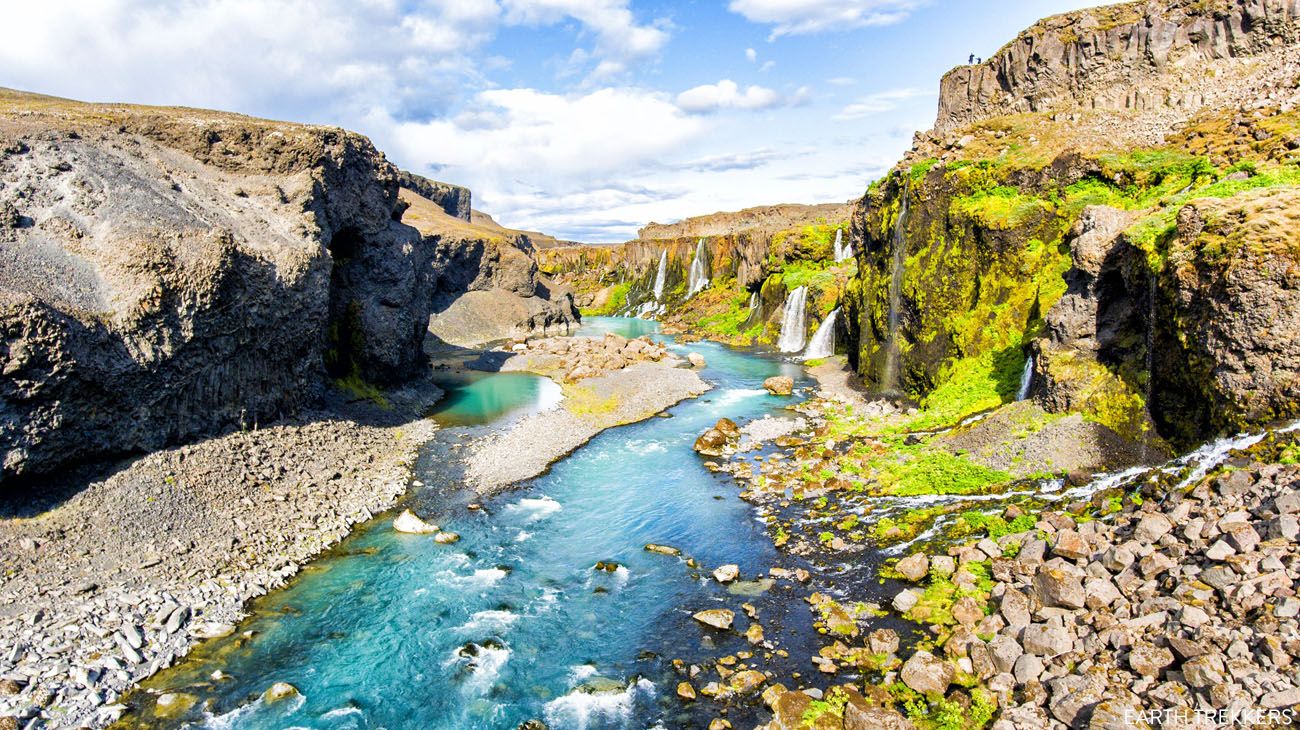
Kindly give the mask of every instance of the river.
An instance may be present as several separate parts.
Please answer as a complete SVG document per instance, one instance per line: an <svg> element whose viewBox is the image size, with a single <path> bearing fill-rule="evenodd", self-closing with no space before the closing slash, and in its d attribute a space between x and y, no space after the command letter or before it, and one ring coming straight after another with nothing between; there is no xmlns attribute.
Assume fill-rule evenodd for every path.
<svg viewBox="0 0 1300 730"><path fill-rule="evenodd" d="M421 459L406 506L463 537L453 546L391 530L391 513L360 527L339 547L309 566L289 587L257 602L234 636L206 643L184 663L145 683L149 691L182 691L200 698L192 713L178 719L148 718L148 708L131 716L155 726L222 728L512 728L534 718L556 728L679 726L699 719L672 694L677 681L668 660L749 648L738 634L712 634L689 618L693 611L724 606L739 611L750 583L729 591L709 578L708 571L721 564L738 563L743 578L754 578L782 562L753 506L739 499L734 482L707 470L692 448L695 437L723 415L741 422L780 412L792 401L770 396L760 386L766 377L785 373L804 386L802 368L772 356L704 342L671 346L681 354L698 351L709 364L701 373L714 390L646 421L606 431L532 481L482 502L481 511L465 508L475 497L458 488L453 458L462 441L554 400L552 390L520 376L492 375L454 384L441 416L445 426ZM591 318L581 334L653 334L656 324L635 319ZM302 694L271 703L260 696L276 682L289 682ZM646 552L647 542L680 548L683 558ZM790 617L788 630L812 641L811 628ZM612 572L593 567L600 561L618 564ZM685 555L699 561L699 571L687 566Z"/></svg>

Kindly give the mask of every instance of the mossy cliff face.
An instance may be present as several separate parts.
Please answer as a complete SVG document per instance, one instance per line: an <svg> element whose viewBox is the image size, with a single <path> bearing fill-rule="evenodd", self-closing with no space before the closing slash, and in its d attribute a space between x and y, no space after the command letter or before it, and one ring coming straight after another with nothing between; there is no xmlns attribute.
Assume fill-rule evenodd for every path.
<svg viewBox="0 0 1300 730"><path fill-rule="evenodd" d="M779 335L783 305L789 291L800 286L808 286L807 325L810 333L839 303L853 271L854 262L833 262L833 242L838 229L847 241L847 222L818 217L791 228L772 231L760 228L703 236L636 240L621 244L560 247L537 252L541 270L575 291L578 303L588 315L654 315L673 331L743 345L774 342ZM743 222L789 223L793 209L804 217L826 211L845 214L846 206L775 206L684 221L670 226L652 226L644 230L676 232L715 230L737 216ZM689 294L689 270L702 247L708 288ZM666 261L663 296L656 301L654 287L661 259Z"/></svg>
<svg viewBox="0 0 1300 730"><path fill-rule="evenodd" d="M432 250L401 218L397 171L364 137L338 129L286 124L199 110L87 104L0 90L0 177L0 237L6 255L0 265L0 416L0 478L37 473L83 459L153 448L224 428L274 419L315 399L328 375L391 383L424 372L421 348L433 283Z"/></svg>
<svg viewBox="0 0 1300 730"><path fill-rule="evenodd" d="M1028 357L1034 358L1031 396L1055 412L1079 412L1130 438L1155 446L1187 446L1214 434L1297 414L1294 358L1300 330L1295 313L1295 247L1289 235L1299 179L1300 120L1296 113L1297 15L1287 2L1141 3L1084 11L1043 21L986 64L949 75L935 131L919 135L903 164L870 189L854 210L853 231L860 271L849 296L850 355L865 380L882 390L898 389L955 418L1013 399ZM1193 99L1150 106L1101 103L1130 82L1119 72L1127 63L1137 76L1203 91ZM1107 47L1118 27L1140 48L1168 52L1166 59L1083 53L1089 37ZM1196 67L1172 62L1201 54L1210 60ZM996 79L994 92L974 82L977 78Z"/></svg>

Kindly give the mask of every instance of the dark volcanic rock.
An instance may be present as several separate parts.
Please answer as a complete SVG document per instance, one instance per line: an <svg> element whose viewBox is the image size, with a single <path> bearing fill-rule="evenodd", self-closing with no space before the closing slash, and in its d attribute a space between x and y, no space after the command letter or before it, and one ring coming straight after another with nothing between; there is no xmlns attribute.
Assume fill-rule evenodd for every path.
<svg viewBox="0 0 1300 730"><path fill-rule="evenodd" d="M0 372L0 444L3 478L53 469L72 461L125 451L147 450L218 429L264 421L295 410L316 397L326 373L390 383L422 372L421 347L433 280L430 249L415 230L400 223L397 170L363 137L342 130L272 122L213 112L86 104L2 91L6 112L0 116L0 208L16 212L0 225Z"/></svg>

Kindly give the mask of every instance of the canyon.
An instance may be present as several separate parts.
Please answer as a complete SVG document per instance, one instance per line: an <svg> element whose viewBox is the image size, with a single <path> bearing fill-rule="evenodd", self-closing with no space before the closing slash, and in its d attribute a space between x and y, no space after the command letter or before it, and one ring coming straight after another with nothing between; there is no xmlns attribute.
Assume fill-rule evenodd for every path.
<svg viewBox="0 0 1300 730"><path fill-rule="evenodd" d="M1144 0L1056 15L1033 24L988 59L944 75L934 125L854 201L778 204L645 225L626 243L581 244L504 226L474 207L470 190L399 169L363 135L196 109L90 104L0 89L1 490L0 727L349 727L361 723L537 728L658 726L932 730L1196 727L1300 707L1300 552L1300 3L1295 0Z"/></svg>

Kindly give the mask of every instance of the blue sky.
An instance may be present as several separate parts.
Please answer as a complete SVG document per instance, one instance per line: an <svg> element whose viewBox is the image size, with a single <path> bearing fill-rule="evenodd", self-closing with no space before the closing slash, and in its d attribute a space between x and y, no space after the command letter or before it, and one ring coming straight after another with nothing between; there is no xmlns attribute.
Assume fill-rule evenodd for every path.
<svg viewBox="0 0 1300 730"><path fill-rule="evenodd" d="M621 0L196 0L166 3L139 0L0 0L14 33L0 48L0 85L81 99L211 107L278 119L345 126L369 135L395 162L418 173L472 187L476 206L506 224L585 241L623 241L644 223L768 203L838 201L857 197L910 146L912 133L932 125L940 76L972 54L986 57L1039 17L1098 4L1079 0L733 0L680 2Z"/></svg>

